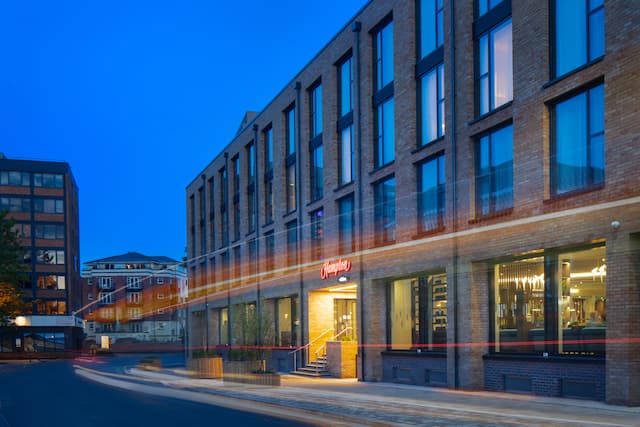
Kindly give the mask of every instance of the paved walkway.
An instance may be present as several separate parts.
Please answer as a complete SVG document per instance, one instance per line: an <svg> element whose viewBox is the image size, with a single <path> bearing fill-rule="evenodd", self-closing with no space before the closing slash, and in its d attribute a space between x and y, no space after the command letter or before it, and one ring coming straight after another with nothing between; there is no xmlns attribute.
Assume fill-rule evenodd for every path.
<svg viewBox="0 0 640 427"><path fill-rule="evenodd" d="M601 402L477 391L465 391L381 383L365 383L350 379L318 379L284 375L280 387L257 386L191 377L187 371L179 369L165 369L153 371L127 367L125 375L97 371L93 372L111 380L137 384L141 387L164 388L163 393L190 393L211 398L206 402L272 414L278 414L319 425L433 426L640 426L640 407L633 408L608 405ZM79 365L80 371L91 372Z"/></svg>

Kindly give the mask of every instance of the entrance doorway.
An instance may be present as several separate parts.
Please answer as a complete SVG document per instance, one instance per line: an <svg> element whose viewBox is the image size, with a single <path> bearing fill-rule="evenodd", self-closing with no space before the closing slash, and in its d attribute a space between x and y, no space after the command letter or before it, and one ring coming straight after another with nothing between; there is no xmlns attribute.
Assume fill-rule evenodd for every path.
<svg viewBox="0 0 640 427"><path fill-rule="evenodd" d="M334 335L338 341L357 341L357 320L356 299L335 298L334 301Z"/></svg>

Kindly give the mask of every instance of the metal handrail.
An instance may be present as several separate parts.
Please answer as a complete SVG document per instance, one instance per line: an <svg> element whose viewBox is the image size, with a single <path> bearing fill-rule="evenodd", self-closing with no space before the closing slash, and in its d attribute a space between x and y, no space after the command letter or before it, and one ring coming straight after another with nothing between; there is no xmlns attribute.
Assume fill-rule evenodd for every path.
<svg viewBox="0 0 640 427"><path fill-rule="evenodd" d="M340 337L340 336L348 331L353 329L353 328L349 326L347 327L346 327L331 338L331 340L334 340ZM321 350L322 350L324 355L326 352L326 340L324 344L322 347L317 351L315 353L317 359L318 353L318 351Z"/></svg>
<svg viewBox="0 0 640 427"><path fill-rule="evenodd" d="M313 340L305 345L300 347L293 351L289 352L290 355L293 355L293 371L297 370L297 353L303 350L307 349L325 335L333 330L333 328L329 328L323 332ZM307 350L306 355L306 361L305 365L309 363L309 353Z"/></svg>

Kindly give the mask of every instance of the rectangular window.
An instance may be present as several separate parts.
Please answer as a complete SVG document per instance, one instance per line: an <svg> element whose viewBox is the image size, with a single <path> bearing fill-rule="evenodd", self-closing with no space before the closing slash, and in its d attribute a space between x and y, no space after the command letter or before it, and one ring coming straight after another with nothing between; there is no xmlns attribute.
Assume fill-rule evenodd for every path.
<svg viewBox="0 0 640 427"><path fill-rule="evenodd" d="M247 153L247 214L248 232L254 232L256 227L256 184L255 176L256 172L255 146L252 141L246 148Z"/></svg>
<svg viewBox="0 0 640 427"><path fill-rule="evenodd" d="M296 137L295 114L295 107L292 107L285 112L286 120L286 130L287 128L286 137L286 145L287 149L286 153L288 157L296 152Z"/></svg>
<svg viewBox="0 0 640 427"><path fill-rule="evenodd" d="M267 273L271 273L273 271L275 264L275 236L273 230L265 234L265 269Z"/></svg>
<svg viewBox="0 0 640 427"><path fill-rule="evenodd" d="M142 318L142 312L141 308L137 307L135 308L128 308L127 313L129 319L132 320L137 320Z"/></svg>
<svg viewBox="0 0 640 427"><path fill-rule="evenodd" d="M221 275L222 281L227 281L229 278L230 270L230 266L229 253L230 252L226 251L220 254Z"/></svg>
<svg viewBox="0 0 640 427"><path fill-rule="evenodd" d="M112 278L110 277L99 277L98 280L98 284L101 289L112 289L113 287Z"/></svg>
<svg viewBox="0 0 640 427"><path fill-rule="evenodd" d="M189 195L189 212L191 221L190 226L190 246L191 251L190 254L191 258L195 258L196 254L196 216L195 199L195 195Z"/></svg>
<svg viewBox="0 0 640 427"><path fill-rule="evenodd" d="M12 228L12 231L16 234L18 238L25 239L31 238L31 225L22 223L15 223ZM57 236L61 236L60 239L64 239L64 227L62 224L60 228L60 233L58 233L58 228L55 228L55 232L51 234ZM43 227L41 230L42 231L41 235L44 235ZM37 237L37 234L35 238L45 238L43 237ZM53 237L54 240L59 237ZM38 226L36 224L36 231Z"/></svg>
<svg viewBox="0 0 640 427"><path fill-rule="evenodd" d="M311 232L311 260L319 260L323 258L323 252L322 254L323 244L323 234L324 230L323 223L323 209L319 209L314 211L310 214Z"/></svg>
<svg viewBox="0 0 640 427"><path fill-rule="evenodd" d="M26 198L16 197L0 197L0 211L5 211L19 213L31 213L31 203L30 199Z"/></svg>
<svg viewBox="0 0 640 427"><path fill-rule="evenodd" d="M419 7L420 45L420 57L424 58L432 52L443 45L444 34L443 23L443 0L419 0Z"/></svg>
<svg viewBox="0 0 640 427"><path fill-rule="evenodd" d="M396 214L395 209L395 178L391 177L374 185L374 210L375 244L382 244L390 243L395 241L396 222L395 219Z"/></svg>
<svg viewBox="0 0 640 427"><path fill-rule="evenodd" d="M322 84L318 84L311 89L310 90L310 140L322 134Z"/></svg>
<svg viewBox="0 0 640 427"><path fill-rule="evenodd" d="M220 310L219 327L220 344L225 345L230 345L229 334L229 321L228 308L223 308Z"/></svg>
<svg viewBox="0 0 640 427"><path fill-rule="evenodd" d="M377 105L376 158L375 166L380 167L386 165L394 160L395 150L394 115L394 102L393 97Z"/></svg>
<svg viewBox="0 0 640 427"><path fill-rule="evenodd" d="M393 68L394 57L393 36L393 22L390 22L375 33L375 62L376 84L376 91L380 90L389 84L394 81Z"/></svg>
<svg viewBox="0 0 640 427"><path fill-rule="evenodd" d="M141 296L140 292L131 292L127 293L127 303L130 304L140 304L141 300Z"/></svg>
<svg viewBox="0 0 640 427"><path fill-rule="evenodd" d="M234 279L238 280L239 279L241 278L242 274L241 268L242 264L241 252L241 248L239 245L233 248L234 262Z"/></svg>
<svg viewBox="0 0 640 427"><path fill-rule="evenodd" d="M341 130L339 153L339 184L344 185L353 182L354 147L353 146L353 126L352 124Z"/></svg>
<svg viewBox="0 0 640 427"><path fill-rule="evenodd" d="M475 179L476 191L476 215L480 217L497 213L513 207L513 127L509 125L480 138L476 145L476 175Z"/></svg>
<svg viewBox="0 0 640 427"><path fill-rule="evenodd" d="M44 276L37 276L37 288L44 289L56 289L60 290L62 289L66 289L66 280L65 276L51 275Z"/></svg>
<svg viewBox="0 0 640 427"><path fill-rule="evenodd" d="M229 242L229 216L227 207L228 205L228 178L227 171L226 167L221 169L220 174L221 191L220 192L220 201L221 219L222 247L228 246Z"/></svg>
<svg viewBox="0 0 640 427"><path fill-rule="evenodd" d="M477 75L478 105L479 115L485 114L513 100L513 60L512 37L512 23L510 18L480 36L478 43L478 71Z"/></svg>
<svg viewBox="0 0 640 427"><path fill-rule="evenodd" d="M603 56L605 52L604 25L604 0L579 0L575 1L555 0L555 76L561 76L581 66L589 63Z"/></svg>
<svg viewBox="0 0 640 427"><path fill-rule="evenodd" d="M264 132L265 167L264 180L264 201L265 223L268 224L273 221L274 213L273 171L273 131L270 125Z"/></svg>
<svg viewBox="0 0 640 427"><path fill-rule="evenodd" d="M248 263L248 269L250 275L255 275L257 271L257 239L250 239L247 245L249 258Z"/></svg>
<svg viewBox="0 0 640 427"><path fill-rule="evenodd" d="M13 186L30 186L30 173L26 172L10 171L0 171L0 185Z"/></svg>
<svg viewBox="0 0 640 427"><path fill-rule="evenodd" d="M199 214L200 248L200 255L207 253L206 242L206 209L205 194L205 190L204 185L198 189Z"/></svg>
<svg viewBox="0 0 640 427"><path fill-rule="evenodd" d="M64 214L64 200L60 199L34 199L34 210L36 213L57 214Z"/></svg>
<svg viewBox="0 0 640 427"><path fill-rule="evenodd" d="M355 223L354 200L353 195L351 195L338 200L339 222L339 254L347 254L355 251L355 241L354 237L355 227Z"/></svg>
<svg viewBox="0 0 640 427"><path fill-rule="evenodd" d="M444 226L445 208L445 159L444 155L440 155L419 165L419 198L418 202L419 218L419 225L420 231L425 232L439 229Z"/></svg>
<svg viewBox="0 0 640 427"><path fill-rule="evenodd" d="M339 65L339 91L340 113L340 117L343 117L347 114L353 111L353 62L351 56Z"/></svg>
<svg viewBox="0 0 640 427"><path fill-rule="evenodd" d="M57 250L50 249L46 250L36 250L36 260L37 264L61 265L65 264L65 250Z"/></svg>
<svg viewBox="0 0 640 427"><path fill-rule="evenodd" d="M215 212L215 196L214 181L213 177L208 179L208 184L209 198L208 196L209 204L209 237L211 251L215 249L216 242L215 237L216 237Z"/></svg>
<svg viewBox="0 0 640 427"><path fill-rule="evenodd" d="M113 304L113 293L111 292L100 292L98 296L99 296L99 304Z"/></svg>
<svg viewBox="0 0 640 427"><path fill-rule="evenodd" d="M272 178L265 181L265 224L269 224L273 221L274 213L274 203L273 182Z"/></svg>
<svg viewBox="0 0 640 427"><path fill-rule="evenodd" d="M279 298L276 305L277 315L277 330L276 345L283 347L288 347L294 345L294 341L292 339L293 321L292 298Z"/></svg>
<svg viewBox="0 0 640 427"><path fill-rule="evenodd" d="M485 14L489 11L495 8L498 4L502 3L503 0L478 0L478 12L479 16L483 16Z"/></svg>
<svg viewBox="0 0 640 427"><path fill-rule="evenodd" d="M447 287L446 274L441 273L391 281L389 288L389 317L390 327L389 346L391 350L411 350L415 349L445 351L446 341L447 315Z"/></svg>
<svg viewBox="0 0 640 427"><path fill-rule="evenodd" d="M592 88L555 105L554 110L553 159L552 163L554 184L553 189L556 194L562 194L604 184L604 84Z"/></svg>
<svg viewBox="0 0 640 427"><path fill-rule="evenodd" d="M310 175L311 189L311 200L317 200L323 197L323 148L322 144L312 144L310 155L311 161Z"/></svg>
<svg viewBox="0 0 640 427"><path fill-rule="evenodd" d="M64 179L63 174L34 173L34 187L55 188L62 188Z"/></svg>
<svg viewBox="0 0 640 427"><path fill-rule="evenodd" d="M286 202L287 212L293 212L296 208L296 167L295 162L286 166Z"/></svg>
<svg viewBox="0 0 640 427"><path fill-rule="evenodd" d="M140 277L127 277L127 289L141 289L141 282Z"/></svg>
<svg viewBox="0 0 640 427"><path fill-rule="evenodd" d="M272 171L273 167L273 131L270 125L264 132L264 141L265 161L264 159L265 165L265 172Z"/></svg>
<svg viewBox="0 0 640 427"><path fill-rule="evenodd" d="M421 109L421 119L420 126L422 134L421 144L424 145L440 138L444 135L445 126L444 117L444 65L440 64L420 78L421 96L420 111Z"/></svg>
<svg viewBox="0 0 640 427"><path fill-rule="evenodd" d="M35 224L35 239L56 240L61 240L65 238L64 224Z"/></svg>
<svg viewBox="0 0 640 427"><path fill-rule="evenodd" d="M297 242L298 238L297 231L297 221L294 220L286 224L287 240L287 266L294 266L297 262Z"/></svg>

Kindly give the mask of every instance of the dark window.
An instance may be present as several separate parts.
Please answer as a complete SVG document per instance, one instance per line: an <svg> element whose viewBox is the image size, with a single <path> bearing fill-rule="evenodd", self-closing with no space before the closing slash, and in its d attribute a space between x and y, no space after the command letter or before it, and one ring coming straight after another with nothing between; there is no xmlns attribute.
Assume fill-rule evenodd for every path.
<svg viewBox="0 0 640 427"><path fill-rule="evenodd" d="M215 237L216 236L215 231L216 227L215 226L215 198L214 181L213 177L208 179L208 184L209 198L208 196L209 204L209 232L210 246L212 250L214 249L216 244Z"/></svg>
<svg viewBox="0 0 640 427"><path fill-rule="evenodd" d="M287 266L294 266L297 262L297 241L298 237L297 232L297 221L294 220L286 224L287 236Z"/></svg>
<svg viewBox="0 0 640 427"><path fill-rule="evenodd" d="M439 47L443 45L444 34L443 23L443 0L419 0L419 20L420 42L420 57L424 58Z"/></svg>
<svg viewBox="0 0 640 427"><path fill-rule="evenodd" d="M323 258L323 240L324 234L323 217L324 213L323 209L319 209L314 211L310 214L311 232L311 256L312 260L318 260Z"/></svg>
<svg viewBox="0 0 640 427"><path fill-rule="evenodd" d="M273 231L269 231L271 232L265 233L265 269L267 273L271 273L273 271L275 263L274 261L275 253L275 236Z"/></svg>
<svg viewBox="0 0 640 427"><path fill-rule="evenodd" d="M264 193L265 223L270 223L273 221L274 211L273 175L273 131L271 126L264 131L265 166L264 182L265 186Z"/></svg>
<svg viewBox="0 0 640 427"><path fill-rule="evenodd" d="M10 171L0 171L0 185L21 186L30 186L30 173L26 172Z"/></svg>
<svg viewBox="0 0 640 427"><path fill-rule="evenodd" d="M445 206L445 159L444 155L440 155L435 158L429 160L423 163L419 166L419 198L418 202L419 214L419 227L422 232L438 229L444 226Z"/></svg>
<svg viewBox="0 0 640 427"><path fill-rule="evenodd" d="M323 194L323 148L322 144L314 145L310 152L311 162L310 174L311 188L311 199L316 200L322 198Z"/></svg>
<svg viewBox="0 0 640 427"><path fill-rule="evenodd" d="M394 160L395 150L394 119L394 102L393 98L390 98L385 101L377 105L376 151L375 166L379 167L387 164Z"/></svg>
<svg viewBox="0 0 640 427"><path fill-rule="evenodd" d="M16 212L31 213L31 203L30 199L26 198L16 197L0 197L0 211ZM34 201L35 206L36 201Z"/></svg>
<svg viewBox="0 0 640 427"><path fill-rule="evenodd" d="M64 176L60 174L36 173L34 173L34 187L55 188L63 188Z"/></svg>
<svg viewBox="0 0 640 427"><path fill-rule="evenodd" d="M354 224L355 224L354 201L353 195L351 195L338 200L339 220L339 254L347 254L353 252L355 249L355 242L354 235L355 229Z"/></svg>
<svg viewBox="0 0 640 427"><path fill-rule="evenodd" d="M189 199L189 206L191 222L190 227L191 227L190 232L191 250L190 257L193 259L196 255L196 217L195 196L190 194Z"/></svg>
<svg viewBox="0 0 640 427"><path fill-rule="evenodd" d="M553 161L554 193L560 194L587 188L604 183L604 85L601 84L555 105L554 110L554 140Z"/></svg>
<svg viewBox="0 0 640 427"><path fill-rule="evenodd" d="M340 112L340 118L353 111L353 63L351 55L339 65L339 90Z"/></svg>
<svg viewBox="0 0 640 427"><path fill-rule="evenodd" d="M205 188L201 186L198 190L199 216L200 247L200 254L204 254L207 252L206 241L206 213L205 192Z"/></svg>
<svg viewBox="0 0 640 427"><path fill-rule="evenodd" d="M513 100L513 61L512 38L512 28L511 17L481 35L478 39L477 93L478 105L478 114L483 115Z"/></svg>
<svg viewBox="0 0 640 427"><path fill-rule="evenodd" d="M264 131L264 139L265 161L265 172L272 171L273 167L273 132L272 127L270 127Z"/></svg>
<svg viewBox="0 0 640 427"><path fill-rule="evenodd" d="M57 214L64 214L64 200L60 199L34 199L33 203L34 205L34 210L36 213Z"/></svg>
<svg viewBox="0 0 640 427"><path fill-rule="evenodd" d="M312 139L321 134L322 134L322 84L318 84L309 90L310 102L310 139Z"/></svg>
<svg viewBox="0 0 640 427"><path fill-rule="evenodd" d="M219 181L221 186L220 197L220 203L219 203L221 215L221 246L223 247L228 246L229 242L229 215L227 205L228 207L228 180L227 171L226 167L220 170L220 179Z"/></svg>
<svg viewBox="0 0 640 427"><path fill-rule="evenodd" d="M493 9L503 1L504 0L478 0L478 15L481 16L485 15L488 12Z"/></svg>
<svg viewBox="0 0 640 427"><path fill-rule="evenodd" d="M575 1L555 0L555 76L560 76L603 56L605 52L604 25L604 0L581 0Z"/></svg>
<svg viewBox="0 0 640 427"><path fill-rule="evenodd" d="M256 173L256 169L255 146L253 142L246 147L247 161L247 212L248 232L254 232L256 227L256 181L255 177Z"/></svg>
<svg viewBox="0 0 640 427"><path fill-rule="evenodd" d="M484 216L493 214L513 207L513 130L511 124L484 136L480 138L476 144L476 216Z"/></svg>
<svg viewBox="0 0 640 427"><path fill-rule="evenodd" d="M393 65L394 57L393 34L393 22L390 22L375 33L375 56L376 90L380 90L389 84L394 81Z"/></svg>
<svg viewBox="0 0 640 427"><path fill-rule="evenodd" d="M286 130L287 128L286 137L286 143L287 150L286 154L288 156L296 152L296 136L295 113L295 107L292 107L285 112L286 120Z"/></svg>
<svg viewBox="0 0 640 427"><path fill-rule="evenodd" d="M241 247L238 245L233 248L234 264L234 269L233 273L234 275L234 279L237 280L241 278L242 274L241 268L242 264L241 251Z"/></svg>
<svg viewBox="0 0 640 427"><path fill-rule="evenodd" d="M445 98L444 91L444 65L440 64L425 74L420 77L420 86L421 90L420 97L420 114L421 144L424 145L442 137L445 129L444 114L444 102Z"/></svg>
<svg viewBox="0 0 640 427"><path fill-rule="evenodd" d="M374 185L374 203L375 243L380 244L390 243L395 241L396 223L395 200L395 178L391 177Z"/></svg>
<svg viewBox="0 0 640 427"><path fill-rule="evenodd" d="M295 211L296 207L296 167L295 162L287 166L286 171L286 202L287 212Z"/></svg>

